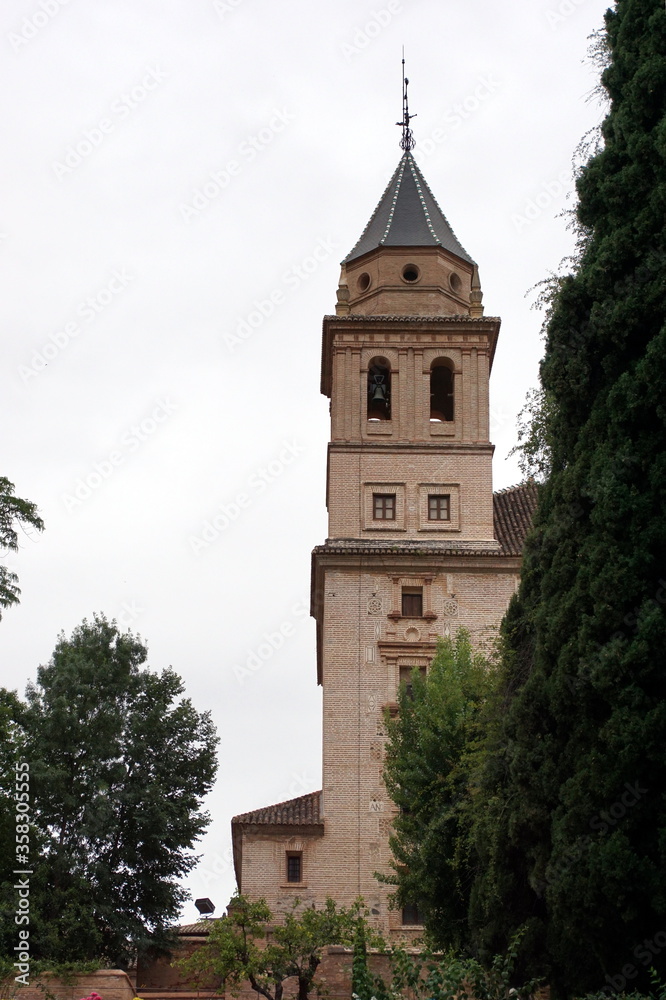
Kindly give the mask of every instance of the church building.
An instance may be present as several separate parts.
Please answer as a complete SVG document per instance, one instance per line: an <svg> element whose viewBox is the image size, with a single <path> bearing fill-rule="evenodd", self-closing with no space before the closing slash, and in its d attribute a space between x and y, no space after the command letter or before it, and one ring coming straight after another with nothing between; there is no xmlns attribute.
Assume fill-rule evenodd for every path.
<svg viewBox="0 0 666 1000"><path fill-rule="evenodd" d="M489 649L519 578L522 546L536 502L536 487L528 485L493 494L489 426L489 381L501 320L484 314L478 268L453 232L416 163L407 113L400 162L357 244L343 261L334 314L323 317L321 392L330 399L331 424L327 476L328 539L312 553L311 612L317 622L317 680L323 687L323 789L233 818L232 825L234 861L239 891L251 898L263 897L274 912L291 908L294 897L319 909L328 895L344 906L363 895L374 925L391 941L420 929L417 908L390 909L390 887L379 882L374 873L391 871L388 839L395 810L383 784L384 712L396 704L400 683L408 682L414 667L427 672L440 638L466 627L477 649Z"/></svg>

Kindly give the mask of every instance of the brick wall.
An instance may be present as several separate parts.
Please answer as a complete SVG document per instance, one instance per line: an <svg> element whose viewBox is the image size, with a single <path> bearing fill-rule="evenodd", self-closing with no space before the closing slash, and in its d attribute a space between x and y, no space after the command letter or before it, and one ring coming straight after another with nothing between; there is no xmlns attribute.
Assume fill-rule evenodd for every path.
<svg viewBox="0 0 666 1000"><path fill-rule="evenodd" d="M71 981L64 982L56 977L47 974L31 977L31 984L25 987L15 983L7 993L7 987L3 985L3 997L11 996L21 1000L43 1000L47 997L51 1000L79 1000L90 995L93 991L98 993L102 1000L133 1000L136 992L127 974L120 970L100 970L94 973L73 976Z"/></svg>
<svg viewBox="0 0 666 1000"><path fill-rule="evenodd" d="M331 399L331 442L329 447L327 498L330 543L315 552L313 588L323 695L323 837L285 829L243 830L242 889L253 898L264 897L274 911L289 908L296 897L304 904L322 906L328 895L346 906L361 894L370 910L370 923L393 939L413 936L389 904L390 889L374 876L391 873L389 839L395 808L388 798L382 779L384 747L383 708L396 701L401 669L427 667L436 651L438 636L454 636L461 626L469 630L475 647L490 652L498 625L516 586L520 559L502 555L493 534L492 447L489 438L489 374L500 324L498 318L483 318L472 302L472 265L437 247L383 248L347 267L348 294L336 316L324 319L322 389ZM368 419L368 374L379 357L390 372L390 419ZM453 374L453 419L431 419L431 368L441 360ZM413 618L402 616L401 588L422 588L423 613ZM303 883L291 886L285 879L286 855L289 850L303 853ZM429 494L450 496L450 520L433 523L428 516ZM395 495L395 520L373 517L374 492ZM420 279L411 286L402 273L407 262L419 268ZM341 970L347 958L329 956L327 968ZM412 542L413 555L392 543Z"/></svg>
<svg viewBox="0 0 666 1000"><path fill-rule="evenodd" d="M144 1000L144 991L165 993L191 990L195 987L204 992L223 993L221 978L216 976L204 976L195 983L193 977L174 964L179 960L187 958L207 940L204 935L180 935L178 948L169 954L149 954L139 957L136 981L138 995ZM102 994L103 1000L108 999Z"/></svg>

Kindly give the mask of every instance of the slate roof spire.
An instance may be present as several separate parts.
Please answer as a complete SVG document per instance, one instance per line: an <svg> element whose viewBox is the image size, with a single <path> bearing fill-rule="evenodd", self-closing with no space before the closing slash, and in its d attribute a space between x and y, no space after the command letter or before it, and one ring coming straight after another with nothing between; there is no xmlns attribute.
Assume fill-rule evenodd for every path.
<svg viewBox="0 0 666 1000"><path fill-rule="evenodd" d="M348 263L381 246L440 246L471 264L475 263L459 242L434 197L409 148L403 154L397 168L359 240L342 263Z"/></svg>
<svg viewBox="0 0 666 1000"><path fill-rule="evenodd" d="M439 207L412 154L415 142L409 121L417 115L409 113L407 88L409 81L405 76L405 60L403 47L402 70L402 120L396 123L402 130L400 145L403 155L397 168L369 222L356 245L341 263L345 264L380 246L440 246L471 264L475 263L459 243L446 218Z"/></svg>

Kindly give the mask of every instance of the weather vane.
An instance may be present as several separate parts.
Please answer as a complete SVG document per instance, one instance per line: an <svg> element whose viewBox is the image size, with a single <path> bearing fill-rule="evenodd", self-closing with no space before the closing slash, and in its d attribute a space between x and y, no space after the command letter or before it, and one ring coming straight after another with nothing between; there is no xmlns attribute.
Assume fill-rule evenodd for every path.
<svg viewBox="0 0 666 1000"><path fill-rule="evenodd" d="M415 142L412 131L410 127L410 121L416 114L410 115L408 108L408 95L407 90L409 81L405 76L405 69L404 48L403 46L402 59L402 66L403 88L402 94L403 112L403 117L401 122L395 123L403 129L400 145L403 150L408 151L414 148Z"/></svg>

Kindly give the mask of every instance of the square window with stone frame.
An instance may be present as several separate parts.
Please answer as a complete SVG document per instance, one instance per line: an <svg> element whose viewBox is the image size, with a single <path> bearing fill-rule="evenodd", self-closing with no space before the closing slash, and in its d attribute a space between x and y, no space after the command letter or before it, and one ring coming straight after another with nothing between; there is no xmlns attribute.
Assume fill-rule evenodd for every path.
<svg viewBox="0 0 666 1000"><path fill-rule="evenodd" d="M450 495L428 495L428 520L433 521L450 521L451 513L451 499Z"/></svg>
<svg viewBox="0 0 666 1000"><path fill-rule="evenodd" d="M420 914L418 905L414 903L411 903L402 908L402 922L403 926L422 926L422 919Z"/></svg>
<svg viewBox="0 0 666 1000"><path fill-rule="evenodd" d="M373 519L378 520L395 520L396 514L396 494L385 494L373 493Z"/></svg>

